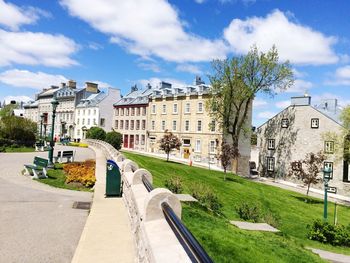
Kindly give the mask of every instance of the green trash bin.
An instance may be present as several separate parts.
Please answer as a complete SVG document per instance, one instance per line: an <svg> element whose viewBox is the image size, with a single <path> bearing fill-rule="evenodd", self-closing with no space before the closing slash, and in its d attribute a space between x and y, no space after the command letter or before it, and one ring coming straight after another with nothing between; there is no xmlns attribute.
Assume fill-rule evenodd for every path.
<svg viewBox="0 0 350 263"><path fill-rule="evenodd" d="M113 196L121 196L122 193L121 178L120 170L117 164L112 160L107 160L106 175L106 197Z"/></svg>

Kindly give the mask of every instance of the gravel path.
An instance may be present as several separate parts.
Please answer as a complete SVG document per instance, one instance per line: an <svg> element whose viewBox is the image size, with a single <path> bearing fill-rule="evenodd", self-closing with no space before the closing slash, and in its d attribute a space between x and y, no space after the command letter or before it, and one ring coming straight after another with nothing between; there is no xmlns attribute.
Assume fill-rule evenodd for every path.
<svg viewBox="0 0 350 263"><path fill-rule="evenodd" d="M31 164L35 155L47 158L47 152L41 153L0 153L0 262L40 263L42 262L59 263L70 262L78 242L88 214L87 210L72 209L72 204L76 201L91 201L92 194L90 193L73 191L55 188L42 184L22 175L23 164ZM76 160L84 160L90 158L94 158L94 152L89 149L83 148L78 148L64 147L65 150L72 149L76 150ZM59 145L56 150L63 149Z"/></svg>

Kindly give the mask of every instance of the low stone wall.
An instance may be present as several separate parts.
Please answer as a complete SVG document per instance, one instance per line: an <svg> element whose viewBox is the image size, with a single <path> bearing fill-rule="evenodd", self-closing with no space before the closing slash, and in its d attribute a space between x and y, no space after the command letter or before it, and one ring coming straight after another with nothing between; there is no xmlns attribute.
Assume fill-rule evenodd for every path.
<svg viewBox="0 0 350 263"><path fill-rule="evenodd" d="M181 204L177 197L167 189L163 188L157 188L148 193L142 181L142 177L145 176L151 184L152 182L152 174L148 171L144 169L139 169L138 165L134 162L125 158L122 154L109 144L103 141L87 139L85 142L92 146L102 150L106 158L115 161L119 167L121 172L123 183L123 199L128 209L130 221L137 249L137 262L143 263L184 262L192 262L167 222L162 211L161 204L165 201L167 202L179 218L181 218Z"/></svg>

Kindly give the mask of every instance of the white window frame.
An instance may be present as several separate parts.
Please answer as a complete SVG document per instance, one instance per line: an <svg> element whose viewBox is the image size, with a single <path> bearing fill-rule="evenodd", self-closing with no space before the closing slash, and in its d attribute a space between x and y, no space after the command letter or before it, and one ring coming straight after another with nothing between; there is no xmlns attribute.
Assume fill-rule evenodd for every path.
<svg viewBox="0 0 350 263"><path fill-rule="evenodd" d="M203 102L198 102L197 107L197 113L203 113Z"/></svg>
<svg viewBox="0 0 350 263"><path fill-rule="evenodd" d="M161 123L161 127L162 131L165 131L166 126L166 122L164 119Z"/></svg>
<svg viewBox="0 0 350 263"><path fill-rule="evenodd" d="M173 114L178 114L178 105L179 104L175 103L173 105Z"/></svg>
<svg viewBox="0 0 350 263"><path fill-rule="evenodd" d="M314 129L318 129L319 127L319 119L317 118L311 118L311 128Z"/></svg>
<svg viewBox="0 0 350 263"><path fill-rule="evenodd" d="M195 152L200 153L201 153L201 140L200 139L196 139L195 144Z"/></svg>
<svg viewBox="0 0 350 263"><path fill-rule="evenodd" d="M162 114L166 114L166 104L163 104L162 107Z"/></svg>
<svg viewBox="0 0 350 263"><path fill-rule="evenodd" d="M190 121L189 120L185 120L185 124L184 127L185 125L185 130L186 132L190 131Z"/></svg>
<svg viewBox="0 0 350 263"><path fill-rule="evenodd" d="M172 128L172 130L175 131L177 130L177 121L175 120L174 119L172 125L173 123Z"/></svg>
<svg viewBox="0 0 350 263"><path fill-rule="evenodd" d="M210 140L209 143L209 153L215 154L216 146L216 141L214 140Z"/></svg>
<svg viewBox="0 0 350 263"><path fill-rule="evenodd" d="M197 132L202 132L203 130L203 124L202 120L197 120Z"/></svg>
<svg viewBox="0 0 350 263"><path fill-rule="evenodd" d="M190 102L187 102L185 105L185 113L189 114L190 113L191 105L190 107Z"/></svg>
<svg viewBox="0 0 350 263"><path fill-rule="evenodd" d="M155 122L153 119L151 122L151 129L154 130L155 130Z"/></svg>
<svg viewBox="0 0 350 263"><path fill-rule="evenodd" d="M275 139L268 139L268 150L275 150Z"/></svg>
<svg viewBox="0 0 350 263"><path fill-rule="evenodd" d="M275 158L273 157L267 157L267 171L270 172L274 172L275 168Z"/></svg>
<svg viewBox="0 0 350 263"><path fill-rule="evenodd" d="M333 154L334 152L334 141L325 141L324 146L324 150L326 154Z"/></svg>

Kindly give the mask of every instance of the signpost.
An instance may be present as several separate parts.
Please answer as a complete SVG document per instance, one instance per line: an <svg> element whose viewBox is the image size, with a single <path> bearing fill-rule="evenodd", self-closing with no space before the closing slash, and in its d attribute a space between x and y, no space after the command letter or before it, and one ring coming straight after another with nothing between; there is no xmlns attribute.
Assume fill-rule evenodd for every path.
<svg viewBox="0 0 350 263"><path fill-rule="evenodd" d="M325 190L324 199L324 219L326 222L327 218L327 204L328 206L327 199L327 193L329 192L329 188L333 188L328 186L328 182L332 179L332 170L329 166L325 167L323 171L324 173L323 182L324 180L324 192Z"/></svg>
<svg viewBox="0 0 350 263"><path fill-rule="evenodd" d="M336 194L337 192L337 188L336 187L328 186L327 191L329 193L331 193Z"/></svg>

